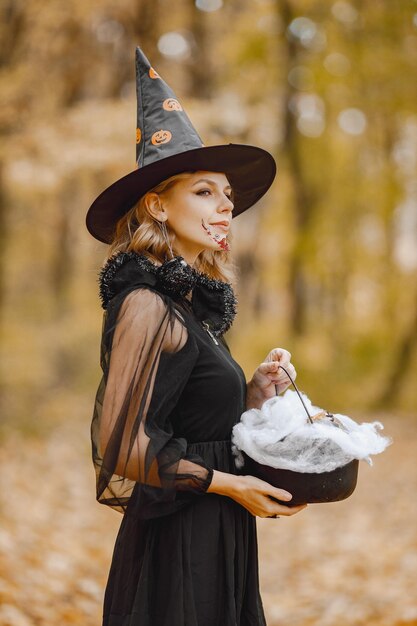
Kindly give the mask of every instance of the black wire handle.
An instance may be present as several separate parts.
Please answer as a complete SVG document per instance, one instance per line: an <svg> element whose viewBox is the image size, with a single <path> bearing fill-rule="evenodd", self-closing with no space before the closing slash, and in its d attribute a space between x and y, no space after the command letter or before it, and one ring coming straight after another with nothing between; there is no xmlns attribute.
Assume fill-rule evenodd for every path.
<svg viewBox="0 0 417 626"><path fill-rule="evenodd" d="M302 397L300 392L291 376L289 374L287 370L282 365L278 365L278 367L284 370L291 382L298 396L302 403L307 414L309 420L312 425L314 423L312 417L311 417ZM276 395L278 395L278 386L276 383L275 386Z"/></svg>

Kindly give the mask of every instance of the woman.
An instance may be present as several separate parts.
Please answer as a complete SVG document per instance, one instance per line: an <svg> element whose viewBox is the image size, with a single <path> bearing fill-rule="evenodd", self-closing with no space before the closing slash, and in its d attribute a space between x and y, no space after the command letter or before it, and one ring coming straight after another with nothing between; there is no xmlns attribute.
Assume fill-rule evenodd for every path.
<svg viewBox="0 0 417 626"><path fill-rule="evenodd" d="M124 513L115 547L104 599L103 626L257 626L265 624L259 589L255 516L270 517L295 514L304 507L285 507L292 495L235 469L230 440L232 428L246 408L260 407L265 400L289 385L278 366L280 362L295 376L288 351L277 348L271 351L247 384L242 368L232 357L223 335L231 327L236 311L230 256L230 228L232 217L247 209L269 188L275 173L272 156L256 147L234 145L205 148L176 98L137 48L138 114L138 169L105 190L91 206L86 220L89 231L98 239L110 244L109 258L100 275L100 293L105 310L101 358L103 377L98 390L92 425L93 458L97 474L97 500ZM164 103L176 101L175 109L163 107L163 119L154 103ZM168 153L160 149L174 138Z"/></svg>

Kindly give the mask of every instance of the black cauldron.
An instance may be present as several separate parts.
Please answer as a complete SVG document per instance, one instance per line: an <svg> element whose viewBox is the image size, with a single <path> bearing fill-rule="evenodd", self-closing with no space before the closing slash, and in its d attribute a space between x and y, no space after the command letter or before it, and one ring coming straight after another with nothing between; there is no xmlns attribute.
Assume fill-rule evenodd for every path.
<svg viewBox="0 0 417 626"><path fill-rule="evenodd" d="M258 463L244 453L245 464L244 468L246 473L253 475L267 482L276 487L281 488L291 493L293 497L291 501L280 502L291 507L299 504L333 502L343 500L349 497L355 489L357 481L359 461L354 459L345 465L328 472L318 473L304 473L275 468Z"/></svg>
<svg viewBox="0 0 417 626"><path fill-rule="evenodd" d="M301 504L333 502L343 500L349 497L355 489L358 475L359 461L355 459L340 467L328 472L316 473L309 472L303 473L290 470L273 468L259 463L243 452L245 462L244 471L265 481L276 487L281 488L292 494L292 499L281 503L291 507ZM282 365L278 366L285 371L303 405L310 423L314 422L294 381ZM322 412L318 415L327 416L333 421L333 414ZM276 385L276 393L278 389Z"/></svg>

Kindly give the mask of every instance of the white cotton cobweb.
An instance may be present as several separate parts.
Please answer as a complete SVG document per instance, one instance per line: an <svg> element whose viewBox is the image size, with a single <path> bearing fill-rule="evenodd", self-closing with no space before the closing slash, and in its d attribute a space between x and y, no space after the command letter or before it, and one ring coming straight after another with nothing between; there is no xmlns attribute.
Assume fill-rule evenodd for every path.
<svg viewBox="0 0 417 626"><path fill-rule="evenodd" d="M260 409L250 409L242 414L240 422L234 426L232 434L233 451L236 457L235 462L239 468L243 465L242 451L257 462L271 467L301 472L321 473L331 471L348 463L354 459L365 460L371 465L370 455L381 453L392 442L390 438L380 435L379 431L383 430L383 425L379 422L365 423L359 424L347 416L338 414L309 422L304 408L295 391L287 390L283 395L274 397L266 401ZM302 393L302 397L310 415L314 416L324 410L313 405L307 396Z"/></svg>

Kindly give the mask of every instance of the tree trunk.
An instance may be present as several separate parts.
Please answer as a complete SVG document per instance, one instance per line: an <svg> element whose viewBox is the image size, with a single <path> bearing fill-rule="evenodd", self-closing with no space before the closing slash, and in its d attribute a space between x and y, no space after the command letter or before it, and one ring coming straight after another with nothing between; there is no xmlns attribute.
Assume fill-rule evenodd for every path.
<svg viewBox="0 0 417 626"><path fill-rule="evenodd" d="M283 102L284 120L284 135L282 147L282 152L288 162L293 181L295 223L297 234L297 241L292 252L289 271L290 305L290 326L294 334L298 335L304 332L306 325L307 296L303 254L302 252L305 239L308 235L310 220L314 206L314 198L303 173L300 150L300 142L294 116L289 109L290 100L296 92L287 81ZM289 37L282 37L285 47L285 54L279 63L284 64L283 75L285 81L291 68L298 63L298 44ZM294 18L291 5L287 0L277 0L276 7L285 31Z"/></svg>
<svg viewBox="0 0 417 626"><path fill-rule="evenodd" d="M208 24L207 15L203 12L196 8L194 0L189 0L191 13L190 27L194 37L195 44L192 51L192 61L190 67L190 95L197 98L209 100L213 95L214 81L212 62L212 51L210 43L210 32L207 25Z"/></svg>
<svg viewBox="0 0 417 626"><path fill-rule="evenodd" d="M376 400L374 404L374 409L380 409L395 406L400 396L410 370L412 366L413 357L417 348L417 315L413 315L411 324L409 328L398 345L396 356L393 359L392 366L387 376L382 392ZM417 312L417 297L415 308Z"/></svg>

